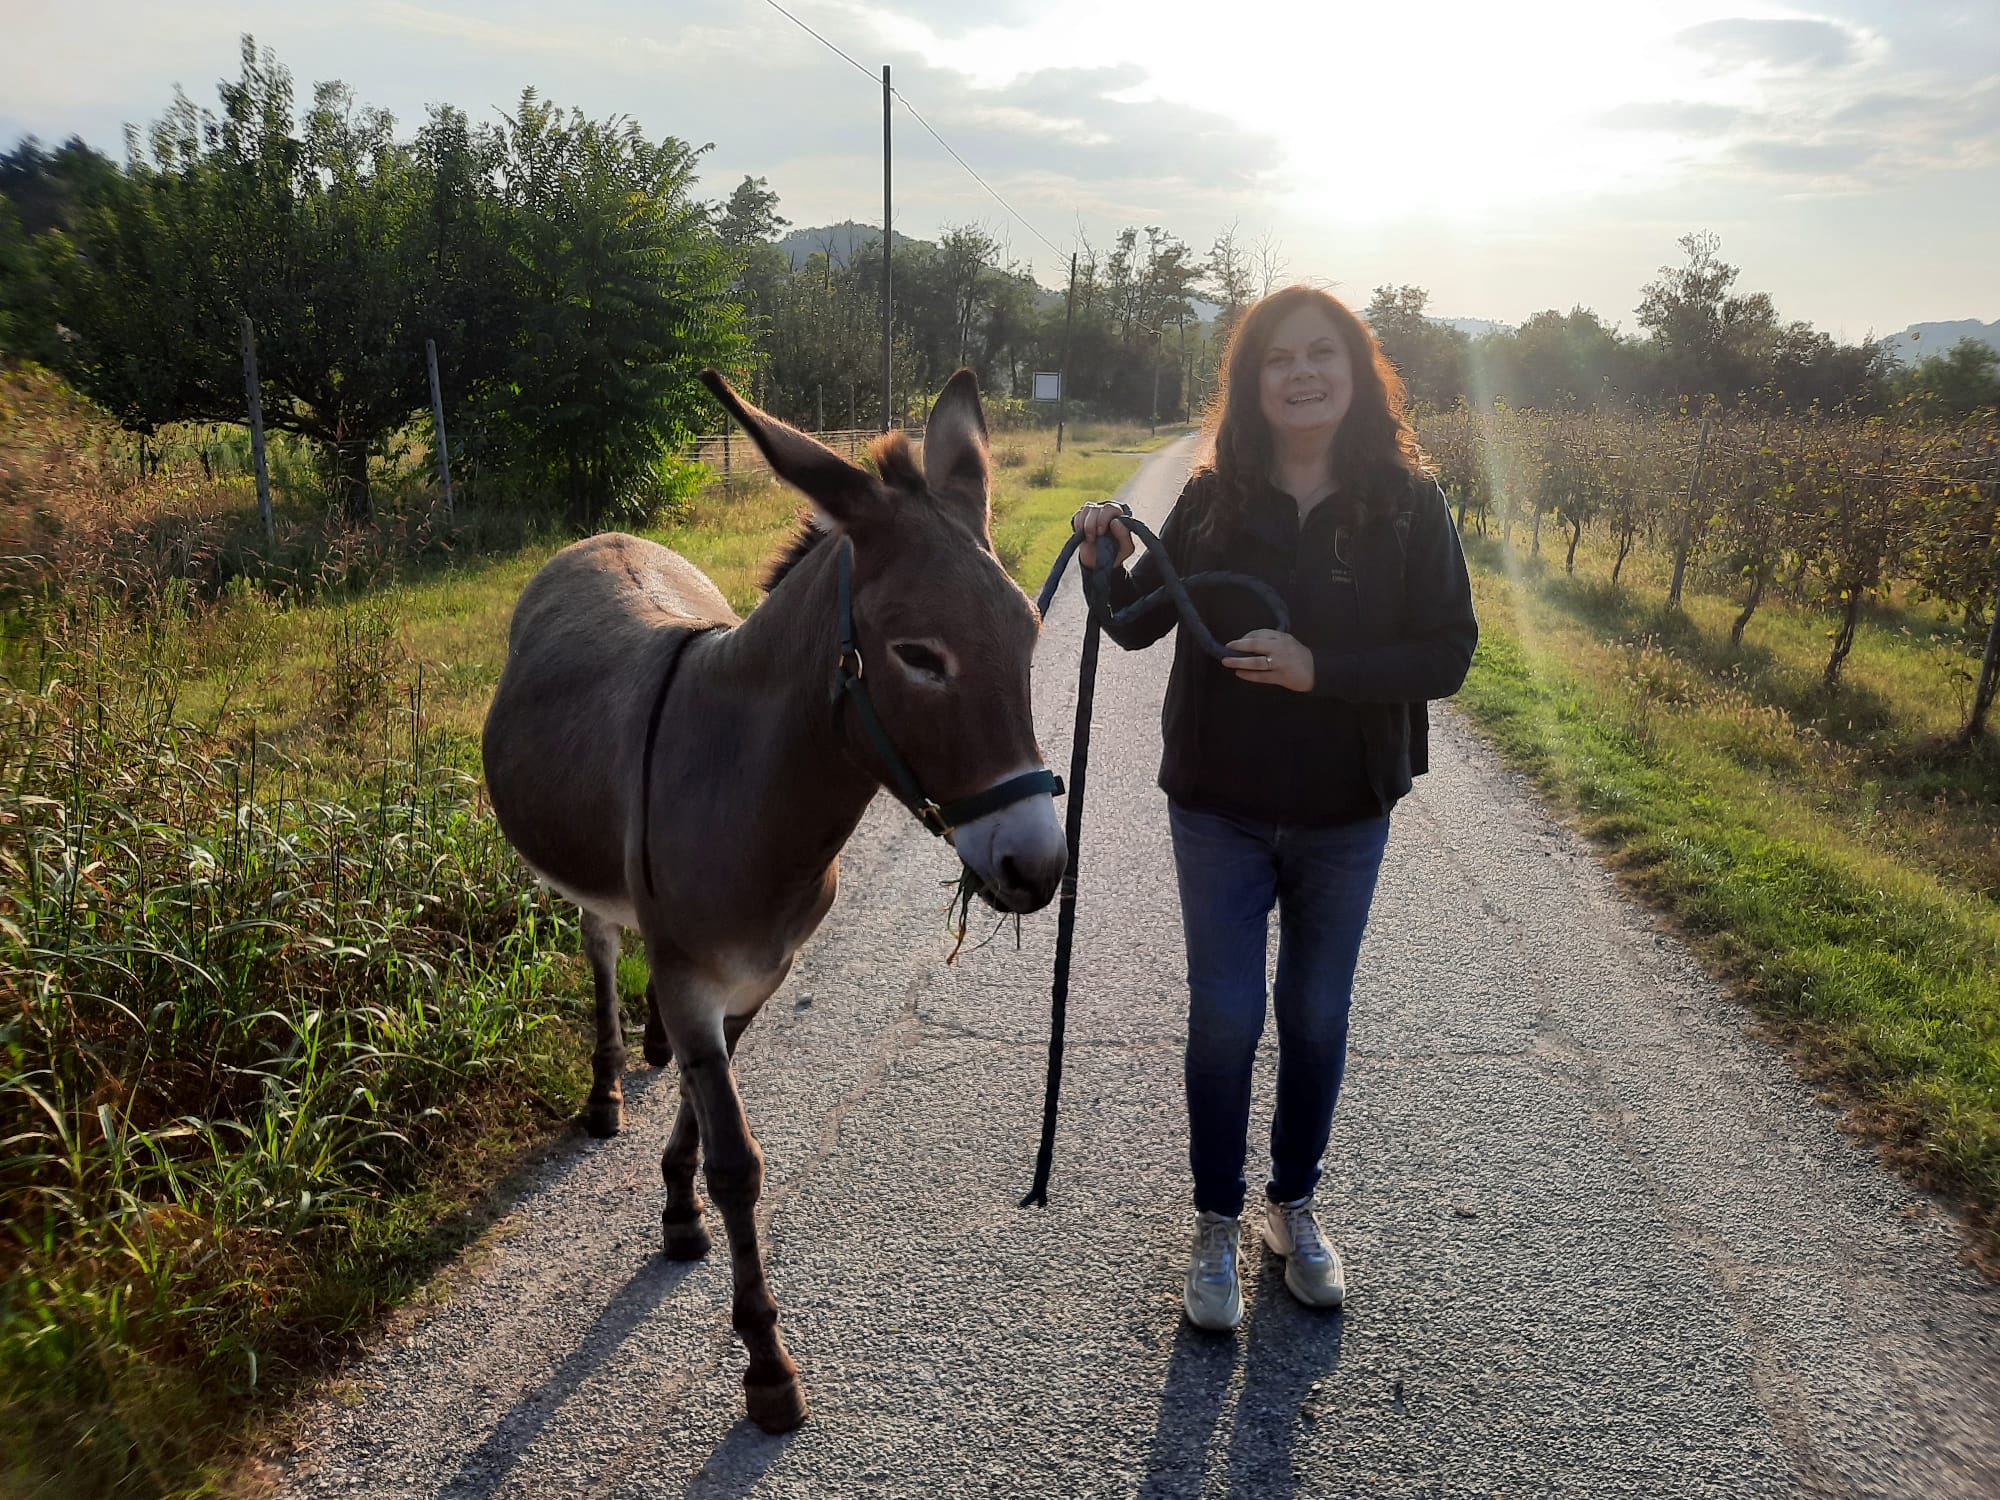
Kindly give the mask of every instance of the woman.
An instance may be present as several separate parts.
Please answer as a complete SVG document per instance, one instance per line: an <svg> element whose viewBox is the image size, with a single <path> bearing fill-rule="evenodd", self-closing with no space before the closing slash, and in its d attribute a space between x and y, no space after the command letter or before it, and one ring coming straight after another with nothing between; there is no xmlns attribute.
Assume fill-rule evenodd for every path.
<svg viewBox="0 0 2000 1500"><path fill-rule="evenodd" d="M1477 638L1466 567L1442 492L1425 471L1404 410L1404 387L1366 327L1332 294L1294 285L1250 308L1230 338L1211 462L1192 475L1159 535L1181 575L1214 570L1253 574L1275 587L1291 611L1291 633L1271 629L1267 607L1246 589L1201 590L1196 602L1232 655L1218 664L1183 634L1178 640L1163 711L1162 789L1167 792L1187 954L1189 1025L1184 1067L1197 1228L1183 1295L1190 1319L1206 1329L1233 1329L1243 1315L1238 1258L1253 1059L1265 1021L1268 917L1275 903L1281 928L1273 1003L1280 1047L1262 1231L1294 1296L1310 1306L1339 1307L1345 1295L1343 1269L1314 1212L1313 1197L1342 1079L1353 974L1394 805L1426 767L1425 700L1452 695L1463 682ZM1117 543L1111 598L1121 608L1161 585L1163 574L1150 553L1127 573L1134 542L1112 503L1078 512L1087 562L1104 534ZM1178 618L1165 600L1114 636L1130 650L1158 641Z"/></svg>

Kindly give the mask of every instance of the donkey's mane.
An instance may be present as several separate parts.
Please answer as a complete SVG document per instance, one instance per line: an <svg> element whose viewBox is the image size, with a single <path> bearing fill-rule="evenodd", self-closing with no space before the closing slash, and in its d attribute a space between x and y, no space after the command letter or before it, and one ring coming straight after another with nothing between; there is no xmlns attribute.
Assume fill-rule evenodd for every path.
<svg viewBox="0 0 2000 1500"><path fill-rule="evenodd" d="M926 483L905 433L892 430L871 440L867 451L883 484L921 495L925 491ZM831 534L803 514L795 531L770 566L763 582L763 590L767 594L773 590Z"/></svg>
<svg viewBox="0 0 2000 1500"><path fill-rule="evenodd" d="M772 562L761 585L766 595L773 590L831 534L814 523L808 516L802 515L784 548Z"/></svg>

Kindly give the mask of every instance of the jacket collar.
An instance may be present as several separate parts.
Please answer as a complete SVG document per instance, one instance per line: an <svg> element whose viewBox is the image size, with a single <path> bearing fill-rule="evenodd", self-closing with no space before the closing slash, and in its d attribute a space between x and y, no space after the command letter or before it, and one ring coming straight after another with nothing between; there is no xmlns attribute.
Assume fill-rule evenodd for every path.
<svg viewBox="0 0 2000 1500"><path fill-rule="evenodd" d="M1296 545L1303 529L1298 519L1296 499L1267 479L1259 485L1245 511L1244 524L1246 531L1259 542L1276 547L1291 547ZM1328 523L1315 520L1322 512L1335 513L1336 498L1329 496L1318 503L1307 519L1306 525L1323 525Z"/></svg>

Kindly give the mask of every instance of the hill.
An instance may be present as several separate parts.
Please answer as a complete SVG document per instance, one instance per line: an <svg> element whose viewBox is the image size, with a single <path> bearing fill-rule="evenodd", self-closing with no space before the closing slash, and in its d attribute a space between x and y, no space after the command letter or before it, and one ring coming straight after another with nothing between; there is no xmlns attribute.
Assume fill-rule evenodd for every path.
<svg viewBox="0 0 2000 1500"><path fill-rule="evenodd" d="M794 229L777 242L793 266L802 265L813 253L827 253L837 267L846 267L857 252L880 246L881 231L879 226L844 220L838 224ZM894 243L898 249L918 242L900 231L894 231Z"/></svg>
<svg viewBox="0 0 2000 1500"><path fill-rule="evenodd" d="M1913 364L1927 357L1947 353L1957 342L1968 338L1983 342L2000 351L2000 319L1990 324L1973 319L1913 324L1900 333L1886 337L1883 342L1901 363Z"/></svg>

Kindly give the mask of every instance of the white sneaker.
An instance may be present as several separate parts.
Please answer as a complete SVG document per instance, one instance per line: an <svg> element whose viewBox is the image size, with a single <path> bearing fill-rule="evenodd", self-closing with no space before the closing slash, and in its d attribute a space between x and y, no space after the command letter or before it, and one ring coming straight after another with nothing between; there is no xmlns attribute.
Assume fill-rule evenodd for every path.
<svg viewBox="0 0 2000 1500"><path fill-rule="evenodd" d="M1238 1270L1240 1222L1237 1218L1204 1211L1198 1215L1192 1255L1184 1286L1184 1303L1188 1316L1197 1326L1213 1331L1226 1331L1239 1326L1244 1311Z"/></svg>
<svg viewBox="0 0 2000 1500"><path fill-rule="evenodd" d="M1339 1255L1325 1239L1308 1196L1290 1203L1268 1202L1261 1231L1268 1249L1285 1259L1285 1284L1295 1298L1309 1307L1336 1308L1344 1303L1344 1270Z"/></svg>

